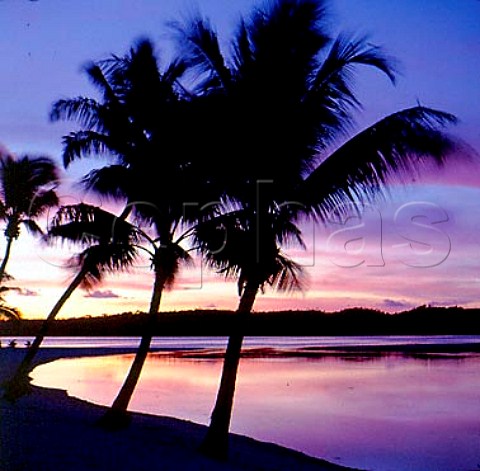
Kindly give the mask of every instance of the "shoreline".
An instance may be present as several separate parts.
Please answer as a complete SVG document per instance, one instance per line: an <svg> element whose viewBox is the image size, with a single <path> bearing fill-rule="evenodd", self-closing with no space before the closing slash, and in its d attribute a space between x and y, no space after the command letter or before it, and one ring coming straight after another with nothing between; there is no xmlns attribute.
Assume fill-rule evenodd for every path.
<svg viewBox="0 0 480 471"><path fill-rule="evenodd" d="M221 462L209 459L198 453L198 447L206 431L206 426L175 418L132 412L132 423L127 429L115 432L107 432L94 425L107 408L68 396L67 391L33 386L32 393L13 404L0 399L0 470L7 471L35 470L104 471L108 469L145 471L159 468L163 471L190 470L220 471L241 470L288 471L292 470L317 471L338 471L355 469L340 466L272 443L261 442L245 436L231 434L231 451L229 461ZM49 348L40 350L35 366L60 359L133 353L135 348ZM0 382L4 381L23 357L24 349L2 348L0 352Z"/></svg>
<svg viewBox="0 0 480 471"><path fill-rule="evenodd" d="M107 408L69 396L65 390L32 386L32 393L13 404L0 399L0 467L1 471L59 470L74 471L115 469L116 471L151 470L159 467L163 470L246 471L288 471L292 470L319 471L342 471L355 469L334 464L279 445L255 440L246 436L231 434L231 456L227 462L212 461L199 454L197 450L206 431L206 426L185 420L164 416L133 412L130 428L116 432L106 432L95 425ZM372 358L381 356L398 355L427 359L461 358L480 354L480 343L376 345L284 348L249 347L244 350L243 357L282 357L317 358L327 356L356 356ZM40 350L33 367L60 359L132 354L137 350L133 347L47 347ZM0 385L13 371L25 354L25 348L7 348L0 348ZM195 358L219 358L224 352L216 348L205 349L173 350L153 347L151 354Z"/></svg>

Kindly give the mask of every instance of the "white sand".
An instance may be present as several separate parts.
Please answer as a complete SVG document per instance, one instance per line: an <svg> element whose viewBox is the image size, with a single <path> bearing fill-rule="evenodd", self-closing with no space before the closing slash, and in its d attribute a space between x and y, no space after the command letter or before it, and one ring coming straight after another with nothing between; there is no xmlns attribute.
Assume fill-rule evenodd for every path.
<svg viewBox="0 0 480 471"><path fill-rule="evenodd" d="M232 435L230 457L228 462L213 461L200 455L197 450L206 430L204 426L172 418L135 413L130 427L122 431L108 432L96 427L95 423L106 409L71 397L65 391L35 387L32 393L12 404L0 399L0 471L104 471L201 470L208 471L227 470L338 471L346 469L279 446L258 441L238 435ZM125 353L126 349L45 349L40 352L36 363L40 364L60 358L91 355ZM25 353L22 349L1 348L0 353L0 383L4 381Z"/></svg>

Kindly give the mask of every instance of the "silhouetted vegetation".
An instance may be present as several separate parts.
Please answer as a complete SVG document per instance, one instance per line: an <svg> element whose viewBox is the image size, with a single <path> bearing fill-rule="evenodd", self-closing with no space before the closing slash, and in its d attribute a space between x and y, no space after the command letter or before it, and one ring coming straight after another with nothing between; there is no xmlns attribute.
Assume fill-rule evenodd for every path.
<svg viewBox="0 0 480 471"><path fill-rule="evenodd" d="M480 335L480 310L457 307L441 307L421 306L411 310L393 314L370 309L357 308L347 309L339 312L305 311L257 312L246 321L245 327L246 336L318 336L381 335ZM230 334L235 323L235 315L234 311L214 310L195 310L188 311L164 312L158 319L154 328L154 336L226 336ZM95 317L87 317L55 320L48 335L55 336L141 336L148 321L148 314L126 312L118 315ZM44 321L23 319L14 321L0 321L0 336L35 336Z"/></svg>
<svg viewBox="0 0 480 471"><path fill-rule="evenodd" d="M122 220L117 222L116 216L102 209L83 204L61 207L51 222L51 226L45 238L48 241L59 239L83 246L84 250L70 258L66 266L77 273L62 295L57 301L39 329L35 332L35 338L11 379L6 383L4 397L14 401L28 391L28 377L33 361L39 350L44 338L47 334L52 323L73 292L79 287L89 288L101 282L105 273L125 269L133 263L136 255L133 243L137 241L136 232L133 226ZM113 223L117 229L113 237L111 229Z"/></svg>
<svg viewBox="0 0 480 471"><path fill-rule="evenodd" d="M0 280L4 280L5 271L10 257L13 242L19 238L22 224L33 234L37 235L43 232L36 221L50 209L58 205L58 198L55 188L59 181L59 171L54 161L48 157L34 157L26 155L21 157L5 154L0 154L0 221L5 222L4 234L7 242L2 260L0 264Z"/></svg>
<svg viewBox="0 0 480 471"><path fill-rule="evenodd" d="M378 195L388 196L387 185L393 179L402 181L420 173L426 162L439 165L457 155L458 143L445 132L445 127L456 122L454 115L421 106L416 106L390 114L366 129L355 129L355 114L362 107L355 88L355 71L363 66L384 74L395 84L396 66L387 53L364 37L343 33L331 38L326 3L318 0L278 0L263 3L241 19L225 47L208 18L200 15L175 26L181 56L194 80L192 93L206 102L210 111L207 122L216 133L205 131L202 141L209 143L207 149L196 151L219 162L217 169L207 181L224 181L226 198L235 205L196 228L197 241L208 264L220 273L237 280L239 297L237 322L230 332L220 384L207 435L201 448L206 455L221 458L228 456L228 435L243 336L252 328L262 333L262 326L251 327L260 321L249 319L258 293L269 287L281 291L302 289L302 269L283 252L286 246L304 246L300 221L326 222L333 214L347 214L353 208L361 212L365 203L371 203ZM281 320L282 333L291 334L295 326ZM234 165L231 171L225 171L225 155Z"/></svg>
<svg viewBox="0 0 480 471"><path fill-rule="evenodd" d="M2 283L5 279L11 279L11 277L4 272L3 277L4 278L0 278L0 319L13 320L17 320L21 318L21 314L20 310L15 307L8 305L4 298L4 294L10 291L14 290L18 290L18 288L3 286Z"/></svg>
<svg viewBox="0 0 480 471"><path fill-rule="evenodd" d="M149 39L139 41L123 56L114 55L86 66L85 72L96 89L96 99L83 96L57 100L49 113L52 121L73 121L78 128L63 137L63 163L67 169L73 161L87 157L109 157L108 165L86 173L81 182L85 189L121 204L124 208L118 220L141 233L146 246L139 244L136 236L119 247L117 237L118 225L100 209L81 205L62 208L50 234L82 244L84 251L74 258L77 275L53 308L42 327L41 321L2 322L0 335L37 335L11 383L24 383L32 360L49 328L50 335L75 336L138 336L142 338L129 372L102 425L123 424L154 335L229 336L219 391L202 451L210 456L226 458L236 379L244 335L340 335L473 333L476 313L460 309L422 308L395 315L364 309L350 309L337 314L312 311L263 312L250 317L258 293L269 287L283 292L303 289L302 267L286 256L283 249L292 245L305 248L300 222L326 223L333 215L340 217L352 211L359 212L379 196L388 197L388 183L409 181L428 164L441 164L458 155L461 145L445 128L456 123L455 115L418 105L390 114L364 130L355 126L355 114L361 110L354 73L361 65L383 73L395 84L396 62L366 37L342 33L337 37L330 37L326 2L315 0L275 0L255 9L238 23L227 48L222 48L220 39L208 19L199 14L182 23L171 24L178 53L169 64L162 63ZM55 320L60 309L79 285L131 264L139 247L148 259L154 276L149 313L128 313L110 317ZM16 159L0 156L0 220L4 220L7 243L0 270L2 280L12 243L19 235L19 222L27 222L30 230L40 230L33 219L58 201L53 189L36 192L33 202L26 190L41 189L57 181L56 169L48 159ZM199 250L210 268L237 281L239 301L237 312L205 311L159 313L163 292L172 287L181 267L191 262L190 252ZM6 183L20 164L20 188ZM39 182L30 182L31 167L38 170ZM101 235L86 229L91 223L101 228Z"/></svg>

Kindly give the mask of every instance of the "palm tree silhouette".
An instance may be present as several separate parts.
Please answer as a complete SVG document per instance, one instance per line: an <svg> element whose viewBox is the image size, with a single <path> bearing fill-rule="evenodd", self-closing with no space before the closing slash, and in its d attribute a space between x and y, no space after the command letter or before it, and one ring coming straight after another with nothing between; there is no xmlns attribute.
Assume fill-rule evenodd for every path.
<svg viewBox="0 0 480 471"><path fill-rule="evenodd" d="M6 267L10 257L13 241L19 238L21 225L25 225L30 232L37 234L42 232L36 221L49 209L58 205L58 198L54 188L59 180L57 165L48 157L32 157L27 155L17 158L11 155L0 155L0 220L6 221L5 234L7 242L3 259L0 265L0 281L4 278Z"/></svg>
<svg viewBox="0 0 480 471"><path fill-rule="evenodd" d="M353 90L354 74L358 66L369 66L382 72L395 82L395 68L392 59L365 37L342 34L331 41L326 32L326 10L323 3L316 0L277 0L254 10L250 17L240 21L232 42L230 56L224 55L217 34L207 19L199 17L174 27L181 54L191 75L197 78L192 93L210 100L210 126L216 133L205 136L212 159L223 162L227 154L233 168L225 173L225 166L219 166L217 178L222 178L229 202L237 209L212 220L204 229L198 228L197 237L202 248L207 251L207 262L222 272L238 276L240 297L238 329L230 335L218 395L202 450L208 455L223 458L228 454L228 436L238 365L243 337L243 321L252 309L258 292L268 283L283 288L298 286L298 267L282 261L280 246L291 239L301 243L301 233L296 224L303 220L326 222L331 214L345 213L351 206L360 211L363 205L378 196L387 196L387 185L392 177L404 181L421 170L427 162L442 163L459 148L459 143L444 133L442 128L457 121L450 114L419 106L403 110L388 116L352 137L354 113L362 107Z"/></svg>
<svg viewBox="0 0 480 471"><path fill-rule="evenodd" d="M300 229L289 220L288 210L281 207L263 214L261 220L256 217L260 214L255 210L247 209L238 209L213 218L195 227L195 243L209 266L228 277L237 278L240 299L236 312L236 320L230 334L224 360L221 380L214 409L212 413L210 426L201 448L202 452L216 458L228 458L228 432L232 413L236 380L245 329L258 292L264 290L267 286L282 292L304 289L304 274L301 267L282 252L280 246L292 240L304 247Z"/></svg>
<svg viewBox="0 0 480 471"><path fill-rule="evenodd" d="M127 408L147 356L152 338L152 326L156 321L164 289L171 287L181 264L191 262L190 254L180 245L190 233L188 226L195 221L204 201L211 201L213 183L199 177L199 159L195 160L196 139L184 139L192 128L192 135L197 127L192 125L201 109L177 81L186 68L182 61L175 61L161 73L153 47L149 41L143 39L125 57L116 56L89 66L86 73L102 94L101 102L82 97L69 100L60 100L54 104L51 114L52 120L67 119L77 121L83 128L64 138L64 162L67 167L74 159L105 153L116 159L113 164L91 171L83 180L86 187L101 195L126 202L123 217L136 217L140 226L147 226L151 229L143 232L154 275L154 280L149 311L150 322L142 338L130 370L111 408L100 423L106 427L122 426L128 422ZM189 201L199 203L187 211L185 205Z"/></svg>
<svg viewBox="0 0 480 471"><path fill-rule="evenodd" d="M13 320L19 320L21 317L21 313L18 309L7 304L4 298L4 293L12 290L16 290L17 288L8 287L4 286L0 286L0 319Z"/></svg>
<svg viewBox="0 0 480 471"><path fill-rule="evenodd" d="M42 325L32 344L27 350L23 359L11 379L4 384L4 398L13 401L29 391L28 375L44 338L56 317L66 302L78 287L89 289L102 282L105 274L128 269L134 263L137 253L137 246L139 239L138 231L135 227L111 213L97 207L82 203L61 207L51 222L49 230L45 237L46 241L50 243L58 240L70 242L84 247L83 251L73 256L67 264L68 268L76 273L74 277L62 295L55 304Z"/></svg>

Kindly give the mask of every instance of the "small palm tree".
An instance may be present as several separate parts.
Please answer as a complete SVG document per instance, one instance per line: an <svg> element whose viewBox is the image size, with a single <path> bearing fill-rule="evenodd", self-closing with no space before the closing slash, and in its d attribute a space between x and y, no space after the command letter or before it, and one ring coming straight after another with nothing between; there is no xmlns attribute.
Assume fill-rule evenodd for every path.
<svg viewBox="0 0 480 471"><path fill-rule="evenodd" d="M65 291L55 304L42 325L32 344L27 350L25 356L13 376L5 385L4 397L10 400L15 400L28 391L28 374L45 336L51 327L56 317L66 302L78 287L89 289L101 282L105 274L127 269L133 265L137 254L138 232L135 227L111 213L97 207L81 203L81 204L61 207L53 219L48 234L44 237L48 243L59 240L83 246L84 250L71 258L66 267L76 272L75 276Z"/></svg>
<svg viewBox="0 0 480 471"><path fill-rule="evenodd" d="M458 150L458 143L442 131L444 126L456 122L450 114L419 106L392 114L352 137L354 114L361 106L351 86L357 66L368 66L383 72L394 83L395 73L392 61L381 48L373 45L366 38L343 34L332 40L326 32L326 10L322 1L314 0L276 0L254 10L250 17L240 21L232 42L230 56L224 55L216 32L207 20L200 17L175 28L182 56L196 82L192 92L204 98L210 105L209 125L215 132L204 135L210 157L221 163L227 154L233 168L227 173L222 165L214 178L221 179L230 202L237 205L236 213L217 218L203 231L197 231L200 244L207 253L207 261L221 271L238 276L241 296L238 311L243 319L251 311L257 294L266 284L287 283L287 277L298 273L292 264L282 262L280 247L289 237L301 241L301 234L296 224L302 220L326 221L332 212L344 212L353 205L361 211L362 205L378 195L386 195L386 187L392 176L401 180L420 170L427 160L439 164ZM230 336L220 386L206 439L202 447L205 453L218 457L227 457L228 435L238 365L243 335L241 321L238 330ZM223 250L217 248L221 236L226 240Z"/></svg>
<svg viewBox="0 0 480 471"><path fill-rule="evenodd" d="M56 164L50 158L23 156L19 158L9 155L0 155L0 220L5 221L6 227L4 232L7 242L3 259L0 265L0 279L3 278L10 255L13 241L19 238L21 224L25 225L32 233L37 234L42 232L36 221L49 209L58 204L58 199L54 188L60 179Z"/></svg>

